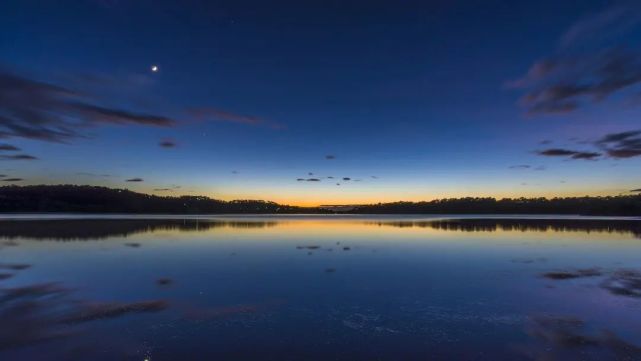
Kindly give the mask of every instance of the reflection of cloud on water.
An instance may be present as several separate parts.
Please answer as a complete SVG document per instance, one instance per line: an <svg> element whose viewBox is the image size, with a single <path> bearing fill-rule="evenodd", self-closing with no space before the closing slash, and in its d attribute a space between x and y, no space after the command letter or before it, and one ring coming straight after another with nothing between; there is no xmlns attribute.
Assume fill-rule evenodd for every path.
<svg viewBox="0 0 641 361"><path fill-rule="evenodd" d="M599 286L613 295L637 298L641 298L641 271L630 269L620 269L612 271L604 271L598 268L587 268L589 269L566 270L546 272L541 276L548 279L562 282L562 281L587 278L595 278L600 279Z"/></svg>
<svg viewBox="0 0 641 361"><path fill-rule="evenodd" d="M0 289L0 318L3 322L0 326L0 351L38 344L47 341L60 338L65 338L75 334L80 331L71 325L79 323L115 318L135 313L153 313L165 310L168 305L164 300L153 300L133 302L106 302L80 301L72 297L74 291L56 283L42 283L26 286Z"/></svg>
<svg viewBox="0 0 641 361"><path fill-rule="evenodd" d="M533 343L520 346L519 351L531 360L544 361L592 361L637 360L641 359L641 348L629 343L610 331L604 330L596 330L584 321L575 317L543 315L530 318L526 328L527 333L532 337Z"/></svg>

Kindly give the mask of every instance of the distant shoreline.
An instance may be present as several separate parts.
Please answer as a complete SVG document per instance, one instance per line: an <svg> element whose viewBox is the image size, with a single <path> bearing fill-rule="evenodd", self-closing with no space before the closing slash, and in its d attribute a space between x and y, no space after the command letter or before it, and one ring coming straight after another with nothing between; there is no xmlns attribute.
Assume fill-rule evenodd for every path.
<svg viewBox="0 0 641 361"><path fill-rule="evenodd" d="M99 214L160 215L339 215L469 215L495 215L602 216L616 216L641 217L641 194L600 197L528 198L510 198L498 199L487 197L475 197L455 198L418 202L395 202L353 206L343 210L332 210L325 207L304 207L285 205L263 200L244 200L224 201L201 196L159 196L134 192L124 189L115 189L103 187L68 185L39 185L35 186L8 186L0 187L0 214Z"/></svg>

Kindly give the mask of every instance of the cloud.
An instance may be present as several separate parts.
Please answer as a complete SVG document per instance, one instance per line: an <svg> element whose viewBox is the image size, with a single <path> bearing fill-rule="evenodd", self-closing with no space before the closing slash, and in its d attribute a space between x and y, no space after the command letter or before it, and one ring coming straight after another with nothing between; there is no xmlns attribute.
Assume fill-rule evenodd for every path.
<svg viewBox="0 0 641 361"><path fill-rule="evenodd" d="M601 156L602 154L597 152L577 151L558 148L552 148L544 150L540 151L537 151L537 154L544 156L559 157L569 157L573 159L593 160Z"/></svg>
<svg viewBox="0 0 641 361"><path fill-rule="evenodd" d="M88 172L77 172L76 175L86 176L91 177L111 177L111 175L107 174L96 174Z"/></svg>
<svg viewBox="0 0 641 361"><path fill-rule="evenodd" d="M173 189L169 188L157 188L153 190L156 191L163 192L168 191L173 191Z"/></svg>
<svg viewBox="0 0 641 361"><path fill-rule="evenodd" d="M333 160L337 158L333 155L327 155L326 154L325 159L329 160Z"/></svg>
<svg viewBox="0 0 641 361"><path fill-rule="evenodd" d="M127 182L141 182L145 181L141 178L133 178L125 180Z"/></svg>
<svg viewBox="0 0 641 361"><path fill-rule="evenodd" d="M221 122L225 122L248 125L269 127L275 129L282 129L286 127L282 124L271 122L259 117L248 115L244 115L212 107L203 107L201 108L193 108L188 110L187 113L196 119L201 120Z"/></svg>
<svg viewBox="0 0 641 361"><path fill-rule="evenodd" d="M24 180L21 178L4 178L6 179L2 179L2 181L9 182L19 182Z"/></svg>
<svg viewBox="0 0 641 361"><path fill-rule="evenodd" d="M600 12L584 18L578 21L569 28L562 36L560 40L560 46L566 48L581 44L588 41L593 42L596 40L607 40L609 37L623 33L641 22L641 16L638 10L638 6L633 6L633 3L626 6L621 5L608 8Z"/></svg>
<svg viewBox="0 0 641 361"><path fill-rule="evenodd" d="M611 158L629 158L639 156L641 156L641 130L636 130L624 132L607 134L596 142L594 143L606 152Z"/></svg>
<svg viewBox="0 0 641 361"><path fill-rule="evenodd" d="M600 39L632 29L631 28L641 24L641 6L610 8L600 13L577 22L562 36L560 42L562 46L557 53L535 62L523 76L506 84L508 88L523 89L525 93L520 102L529 114L567 113L577 110L586 104L601 102L616 93L620 93L634 86L641 84L641 51L627 46L618 46L611 38L604 44L599 44Z"/></svg>
<svg viewBox="0 0 641 361"><path fill-rule="evenodd" d="M159 144L160 147L167 148L173 148L177 146L176 142L172 140L168 139L164 139L166 140L162 140Z"/></svg>
<svg viewBox="0 0 641 361"><path fill-rule="evenodd" d="M321 180L317 178L309 178L307 179L306 180L306 181L311 182L320 182Z"/></svg>
<svg viewBox="0 0 641 361"><path fill-rule="evenodd" d="M20 151L20 148L17 147L9 144L4 143L6 144L0 144L0 151Z"/></svg>
<svg viewBox="0 0 641 361"><path fill-rule="evenodd" d="M348 177L343 177L343 179L342 177L343 181L349 181L352 179Z"/></svg>
<svg viewBox="0 0 641 361"><path fill-rule="evenodd" d="M87 136L83 132L86 128L104 124L160 126L171 126L176 122L172 119L159 115L136 113L121 109L94 104L87 102L88 94L63 87L33 80L0 70L0 137L7 138L18 137L53 142L66 142Z"/></svg>
<svg viewBox="0 0 641 361"><path fill-rule="evenodd" d="M509 166L509 169L528 169L532 167L529 165L521 164L523 165L515 165Z"/></svg>
<svg viewBox="0 0 641 361"><path fill-rule="evenodd" d="M26 154L17 154L15 155L0 155L0 160L37 160L38 158L34 156Z"/></svg>
<svg viewBox="0 0 641 361"><path fill-rule="evenodd" d="M641 192L641 188L637 189L630 190L630 192Z"/></svg>

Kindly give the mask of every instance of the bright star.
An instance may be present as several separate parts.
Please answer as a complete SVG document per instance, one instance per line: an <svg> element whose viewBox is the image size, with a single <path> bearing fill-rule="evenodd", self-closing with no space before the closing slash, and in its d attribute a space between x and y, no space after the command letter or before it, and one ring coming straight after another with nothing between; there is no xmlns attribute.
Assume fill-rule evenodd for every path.
<svg viewBox="0 0 641 361"><path fill-rule="evenodd" d="M158 72L159 68L157 65L152 65L151 67L151 71L154 72Z"/></svg>

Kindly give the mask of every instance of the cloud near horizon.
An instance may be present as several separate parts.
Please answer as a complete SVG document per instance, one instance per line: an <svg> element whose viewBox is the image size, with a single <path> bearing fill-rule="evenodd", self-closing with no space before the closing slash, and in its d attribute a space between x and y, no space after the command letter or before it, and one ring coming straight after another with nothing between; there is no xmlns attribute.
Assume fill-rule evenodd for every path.
<svg viewBox="0 0 641 361"><path fill-rule="evenodd" d="M537 154L544 156L555 157L569 157L572 159L593 160L603 155L597 152L578 151L570 150L559 148L552 148L544 150L540 151L537 151Z"/></svg>
<svg viewBox="0 0 641 361"><path fill-rule="evenodd" d="M641 130L634 130L625 132L608 134L598 140L595 144L603 149L611 158L629 158L639 156L641 156Z"/></svg>
<svg viewBox="0 0 641 361"><path fill-rule="evenodd" d="M141 182L145 181L141 178L129 178L131 179L127 179L124 181L129 182Z"/></svg>

